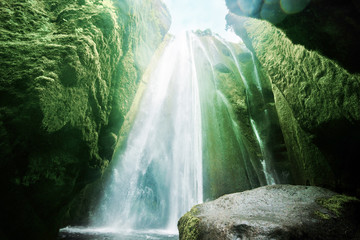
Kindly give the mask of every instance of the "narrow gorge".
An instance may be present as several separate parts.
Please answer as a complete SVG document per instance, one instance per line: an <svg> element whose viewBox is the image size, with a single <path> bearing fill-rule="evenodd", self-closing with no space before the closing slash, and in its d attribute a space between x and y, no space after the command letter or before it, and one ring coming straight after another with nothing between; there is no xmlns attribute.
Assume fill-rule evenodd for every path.
<svg viewBox="0 0 360 240"><path fill-rule="evenodd" d="M183 3L184 9L190 6L200 17L192 20L200 27L182 32L176 30L180 9L174 0L23 0L19 1L3 0L0 4L0 155L1 159L0 172L2 190L0 239L56 239L190 239L356 239L360 237L360 181L357 175L357 147L360 143L360 74L356 58L360 48L356 43L360 32L359 4L355 1L291 0L270 1L222 0L218 9L213 2ZM205 11L210 15L215 12L224 22L221 31L231 32L232 39L212 25L201 30L201 17Z"/></svg>

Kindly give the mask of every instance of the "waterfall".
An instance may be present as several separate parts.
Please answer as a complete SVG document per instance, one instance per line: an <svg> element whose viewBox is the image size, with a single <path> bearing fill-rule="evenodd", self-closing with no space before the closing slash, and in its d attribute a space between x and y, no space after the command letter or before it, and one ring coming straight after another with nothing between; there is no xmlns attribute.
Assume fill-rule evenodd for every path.
<svg viewBox="0 0 360 240"><path fill-rule="evenodd" d="M270 121L266 107L266 101L264 97L263 88L259 74L259 70L256 63L256 59L254 55L251 51L246 48L242 48L244 52L248 57L243 60L241 64L235 55L234 51L230 45L220 37L215 38L222 43L229 51L238 71L239 75L239 79L241 79L245 86L249 110L250 124L259 146L262 156L263 160L260 160L263 172L265 176L266 184L271 185L276 184L275 176L276 174L274 170L270 170L268 166L272 164L272 159L269 148L264 142L266 137L260 136L259 129L267 133L263 135L268 135L270 125ZM245 71L249 71L247 70L252 69L251 74L245 75ZM256 122L253 115L256 115ZM255 108L255 103L257 103Z"/></svg>
<svg viewBox="0 0 360 240"><path fill-rule="evenodd" d="M114 165L105 194L98 212L94 218L94 225L124 230L135 229L166 229L176 232L177 220L194 205L203 202L202 150L202 129L198 79L192 46L192 34L184 33L171 41L165 49L150 77L147 88L142 98L137 115L127 140L125 148Z"/></svg>
<svg viewBox="0 0 360 240"><path fill-rule="evenodd" d="M268 185L273 185L275 184L275 180L271 173L269 171L267 167L266 162L265 160L260 160L261 162L261 166L262 164L263 171L265 175L266 181Z"/></svg>
<svg viewBox="0 0 360 240"><path fill-rule="evenodd" d="M247 190L262 185L275 183L270 155L264 139L269 121L262 87L261 77L257 71L254 57L244 45L232 45L215 36L186 32L171 39L163 50L161 55L146 76L147 86L136 109L136 114L126 139L107 170L103 197L95 210L91 211L92 225L84 231L97 232L109 232L139 234L134 239L143 238L155 232L177 234L177 220L195 205L203 202L204 199L214 199L224 194ZM65 228L65 232L82 232L77 228ZM260 106L261 111L253 111Z"/></svg>

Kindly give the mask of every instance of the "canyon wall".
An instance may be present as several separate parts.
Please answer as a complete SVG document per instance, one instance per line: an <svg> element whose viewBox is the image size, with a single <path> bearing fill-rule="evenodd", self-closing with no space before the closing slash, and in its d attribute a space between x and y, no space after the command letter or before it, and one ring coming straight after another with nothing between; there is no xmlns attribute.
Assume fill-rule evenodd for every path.
<svg viewBox="0 0 360 240"><path fill-rule="evenodd" d="M0 239L55 239L61 222L69 203L80 190L98 178L111 160L121 126L133 100L141 76L155 50L162 41L170 25L170 17L167 8L158 0L134 1L87 0L39 1L26 0L18 1L5 0L0 2L0 147L0 179L2 190Z"/></svg>
<svg viewBox="0 0 360 240"><path fill-rule="evenodd" d="M293 183L322 186L342 192L358 195L360 183L357 177L357 172L354 167L357 160L357 147L360 142L360 78L358 73L359 69L351 59L352 54L358 51L359 46L353 47L356 42L352 37L347 37L351 32L356 35L359 27L353 27L349 22L356 23L358 18L353 16L354 9L351 2L344 4L335 12L328 11L326 26L333 26L333 32L325 32L317 24L317 19L325 14L318 9L320 2L315 0L303 12L288 16L281 22L276 25L272 24L267 21L244 17L231 13L227 16L228 24L232 26L237 34L241 36L248 48L255 53L263 69L269 77L274 95L276 108L278 113L288 155L288 162L292 167ZM343 39L337 40L336 35L346 31ZM347 19L343 24L339 23L340 15ZM332 1L330 6L336 5L338 1Z"/></svg>

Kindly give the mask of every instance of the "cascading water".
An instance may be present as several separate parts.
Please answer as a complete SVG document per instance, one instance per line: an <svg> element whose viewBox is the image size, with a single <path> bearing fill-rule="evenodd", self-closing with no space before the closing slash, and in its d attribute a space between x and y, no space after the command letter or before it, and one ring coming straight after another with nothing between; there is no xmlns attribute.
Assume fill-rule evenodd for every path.
<svg viewBox="0 0 360 240"><path fill-rule="evenodd" d="M126 148L115 165L99 211L95 218L94 224L123 230L134 229L166 229L176 232L177 220L193 206L203 201L202 164L202 137L201 114L198 82L192 49L192 37L190 33L179 36L169 43L151 76L134 123L126 144Z"/></svg>
<svg viewBox="0 0 360 240"><path fill-rule="evenodd" d="M249 189L260 184L249 180L250 175L257 179L262 173L267 184L274 184L273 178L268 170L264 171L262 159L251 159L230 103L220 90L222 82L216 75L214 66L223 62L230 62L236 65L232 68L239 76L240 82L248 93L247 98L254 93L249 90L253 85L262 95L259 77L251 60L243 66L239 63L231 47L220 38L209 36L199 37L195 34L188 32L177 37L169 43L152 74L138 110L136 118L128 137L125 149L118 159L114 160L112 173L100 208L93 224L122 230L137 229L167 229L175 232L178 219L193 206L203 201L203 191L209 199L227 193ZM254 119L250 119L252 129L260 146L262 156L266 157L265 148L256 128ZM221 45L229 53L226 60L218 47ZM251 78L244 73L250 69ZM203 161L207 163L203 171Z"/></svg>
<svg viewBox="0 0 360 240"><path fill-rule="evenodd" d="M272 185L276 184L275 181L274 177L272 175L269 171L267 167L266 162L265 160L260 160L262 165L263 171L265 175L266 180L268 185Z"/></svg>
<svg viewBox="0 0 360 240"><path fill-rule="evenodd" d="M246 88L246 91L249 110L250 122L253 132L255 135L263 158L264 159L260 160L266 180L266 184L271 185L276 184L276 181L274 175L276 175L274 171L269 170L268 165L272 165L272 158L269 150L265 143L263 138L258 131L260 125L263 131L267 132L269 131L270 121L268 114L268 111L265 106L266 105L266 101L264 97L263 88L259 74L254 54L246 48L244 50L249 56L243 63L251 65L247 67L242 67L237 58L233 50L229 44L221 38L217 37L216 39L222 43L230 52L237 69L242 80ZM252 69L250 76L245 76L244 72L248 69ZM260 109L253 109L254 102L258 102L257 107L260 107ZM257 121L253 120L253 115L256 115Z"/></svg>
<svg viewBox="0 0 360 240"><path fill-rule="evenodd" d="M261 159L263 160L260 160L262 166L262 170L264 173L267 185L272 185L276 184L275 178L274 178L272 173L270 172L266 163L266 159ZM258 130L257 130L255 121L252 119L250 119L251 125L253 129L255 135L259 144L260 149L263 157L267 157L269 155L266 153L266 149L260 136Z"/></svg>
<svg viewBox="0 0 360 240"><path fill-rule="evenodd" d="M108 179L103 197L97 209L92 215L92 230L96 231L100 229L113 232L154 232L177 233L177 222L182 215L204 199L213 199L225 194L249 189L263 185L276 183L268 164L270 160L267 148L260 133L259 129L263 132L269 120L266 115L267 108L256 115L254 109L259 106L264 109L265 104L260 78L256 68L254 58L244 44L235 49L221 38L211 35L196 34L187 32L171 40L167 45L148 78L148 84L137 108L137 113L131 129L119 155L113 161L107 173ZM145 237L142 235L124 239L137 239Z"/></svg>

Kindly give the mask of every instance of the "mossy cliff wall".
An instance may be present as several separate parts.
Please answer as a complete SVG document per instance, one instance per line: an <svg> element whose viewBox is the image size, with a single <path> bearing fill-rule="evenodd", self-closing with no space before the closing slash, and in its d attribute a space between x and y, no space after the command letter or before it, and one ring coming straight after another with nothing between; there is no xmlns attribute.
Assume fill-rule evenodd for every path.
<svg viewBox="0 0 360 240"><path fill-rule="evenodd" d="M266 158L268 162L268 168L277 173L276 181L289 183L291 177L288 168L287 156L283 154L284 143L274 103L274 98L269 80L266 74L261 70L261 66L244 44L232 44L205 32L198 31L199 39L211 58L212 65L204 68L208 62L197 64L197 72L200 76L200 93L202 103L203 151L204 199L214 199L225 194L247 190L267 184L261 161ZM213 81L206 82L201 79L213 79ZM202 49L198 54L195 48L195 54L200 57ZM256 134L261 138L261 144L257 139ZM253 128L256 122L256 133Z"/></svg>
<svg viewBox="0 0 360 240"><path fill-rule="evenodd" d="M359 73L360 70L357 59L360 54L360 46L357 41L360 35L360 2L355 0L344 1L342 0L311 0L309 4L305 10L297 14L288 15L281 23L277 24L277 27L283 30L286 35L293 43L303 45L306 49L316 51L322 55L337 62L338 64L352 73Z"/></svg>
<svg viewBox="0 0 360 240"><path fill-rule="evenodd" d="M111 159L123 120L130 107L143 71L147 65L153 53L162 40L170 25L170 18L166 8L161 1L155 0L132 1L88 0L49 1L41 0L1 0L0 5L0 174L2 194L0 205L1 216L0 239L54 239L63 215L69 202L84 186L98 178Z"/></svg>
<svg viewBox="0 0 360 240"><path fill-rule="evenodd" d="M239 55L244 54L244 50L239 46L232 46L226 42L214 36L208 31L197 31L198 38L201 42L201 46L207 50L206 55L212 57L205 57L202 47L194 48L196 70L198 77L200 98L202 115L203 147L203 185L204 199L214 199L225 194L235 192L247 190L252 188L252 184L259 186L259 177L253 165L257 161L256 157L260 150L256 144L256 140L251 128L246 100L246 89L234 60Z"/></svg>
<svg viewBox="0 0 360 240"><path fill-rule="evenodd" d="M228 7L231 12L240 16L244 16L263 19L275 24L280 28L293 43L302 45L309 50L314 50L329 58L333 59L340 65L349 71L359 73L360 70L357 63L357 59L360 53L360 47L358 43L358 39L360 35L360 5L359 1L353 0L346 1L340 0L288 0L254 1L238 0L225 0Z"/></svg>
<svg viewBox="0 0 360 240"><path fill-rule="evenodd" d="M307 50L304 46L295 44L279 29L265 21L241 17L230 14L228 18L238 35L242 37L248 47L253 50L270 79L275 99L275 104L278 114L288 153L289 163L293 166L292 171L295 183L325 186L340 191L346 191L354 194L359 193L360 183L355 165L357 160L357 147L360 143L360 75L350 73L332 60L314 51Z"/></svg>

